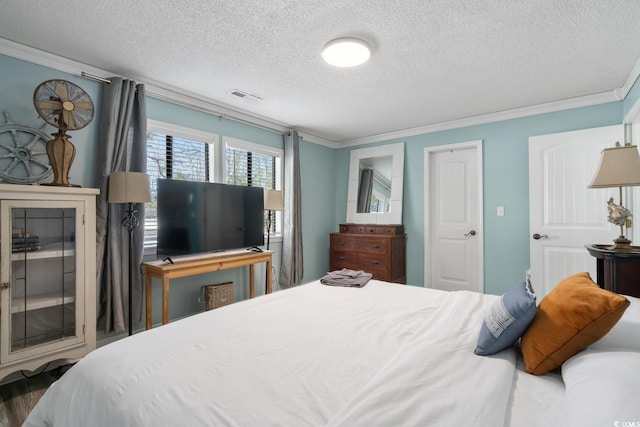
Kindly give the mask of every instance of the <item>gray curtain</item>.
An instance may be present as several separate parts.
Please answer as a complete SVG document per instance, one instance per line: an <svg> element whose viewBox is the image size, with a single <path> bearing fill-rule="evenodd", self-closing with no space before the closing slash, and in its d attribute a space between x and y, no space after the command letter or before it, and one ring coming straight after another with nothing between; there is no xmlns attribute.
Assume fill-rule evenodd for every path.
<svg viewBox="0 0 640 427"><path fill-rule="evenodd" d="M100 191L96 204L97 257L96 261L97 273L99 314L98 318L99 326L107 332L114 331L124 331L128 321L128 233L122 228L122 221L126 213L126 204L108 204L108 179L111 172L120 171L146 172L146 106L144 85L120 78L110 78L111 84L104 85L99 133L98 160L95 181ZM142 310L143 281L140 267L143 253L144 225L144 204L136 204L137 216L140 220L140 225L134 232L132 261L133 269L132 281L133 297L133 324L140 322Z"/></svg>
<svg viewBox="0 0 640 427"><path fill-rule="evenodd" d="M281 265L279 281L281 287L288 288L296 285L301 282L303 275L302 217L301 204L301 189L299 147L299 137L297 131L291 131L284 135L284 190L283 194L284 208L283 217L284 221Z"/></svg>
<svg viewBox="0 0 640 427"><path fill-rule="evenodd" d="M373 186L374 170L371 168L366 168L362 170L360 181L360 185L358 194L357 213L366 213L370 212L370 208Z"/></svg>

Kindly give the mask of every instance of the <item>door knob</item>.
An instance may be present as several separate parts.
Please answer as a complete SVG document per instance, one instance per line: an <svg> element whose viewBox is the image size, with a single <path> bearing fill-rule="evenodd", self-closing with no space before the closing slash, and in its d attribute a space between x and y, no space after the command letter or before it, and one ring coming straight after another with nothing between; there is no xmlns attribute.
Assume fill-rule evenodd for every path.
<svg viewBox="0 0 640 427"><path fill-rule="evenodd" d="M465 237L474 236L476 235L476 231L474 230L473 230L469 231L469 232L465 234Z"/></svg>
<svg viewBox="0 0 640 427"><path fill-rule="evenodd" d="M541 235L537 233L536 233L532 235L533 239L537 240L541 239L545 239L549 237L548 235Z"/></svg>

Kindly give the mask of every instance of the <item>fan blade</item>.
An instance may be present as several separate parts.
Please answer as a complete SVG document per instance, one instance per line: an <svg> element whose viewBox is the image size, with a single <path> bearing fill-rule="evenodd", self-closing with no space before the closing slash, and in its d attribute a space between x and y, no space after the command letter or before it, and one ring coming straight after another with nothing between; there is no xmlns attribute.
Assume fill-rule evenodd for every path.
<svg viewBox="0 0 640 427"><path fill-rule="evenodd" d="M93 106L91 102L89 101L81 101L74 103L74 105L75 109L80 110L88 110L92 109Z"/></svg>
<svg viewBox="0 0 640 427"><path fill-rule="evenodd" d="M39 101L38 107L43 110L58 110L62 108L62 103L58 101L50 100L41 100L43 101Z"/></svg>
<svg viewBox="0 0 640 427"><path fill-rule="evenodd" d="M67 88L65 84L61 82L56 82L55 85L55 91L58 96L59 96L61 101L63 102L68 100L68 93Z"/></svg>
<svg viewBox="0 0 640 427"><path fill-rule="evenodd" d="M63 110L63 120L67 127L71 129L74 129L76 125L74 117L72 112L71 111Z"/></svg>

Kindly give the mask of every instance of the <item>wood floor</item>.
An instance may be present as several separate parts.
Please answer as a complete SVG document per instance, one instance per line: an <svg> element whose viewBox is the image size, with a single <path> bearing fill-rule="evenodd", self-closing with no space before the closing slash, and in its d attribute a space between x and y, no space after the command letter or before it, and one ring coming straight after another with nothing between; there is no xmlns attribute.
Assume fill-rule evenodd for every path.
<svg viewBox="0 0 640 427"><path fill-rule="evenodd" d="M21 427L29 413L49 386L62 375L66 368L64 369L56 369L27 378L9 383L0 387L0 427Z"/></svg>

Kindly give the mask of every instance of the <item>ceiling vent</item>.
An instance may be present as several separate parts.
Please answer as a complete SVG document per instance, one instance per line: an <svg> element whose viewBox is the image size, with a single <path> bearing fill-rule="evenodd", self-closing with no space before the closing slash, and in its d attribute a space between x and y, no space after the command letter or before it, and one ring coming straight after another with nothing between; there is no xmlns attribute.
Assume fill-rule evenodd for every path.
<svg viewBox="0 0 640 427"><path fill-rule="evenodd" d="M229 94L238 98L242 99L247 102L256 103L262 101L262 98L259 97L240 90L235 89L229 92Z"/></svg>

